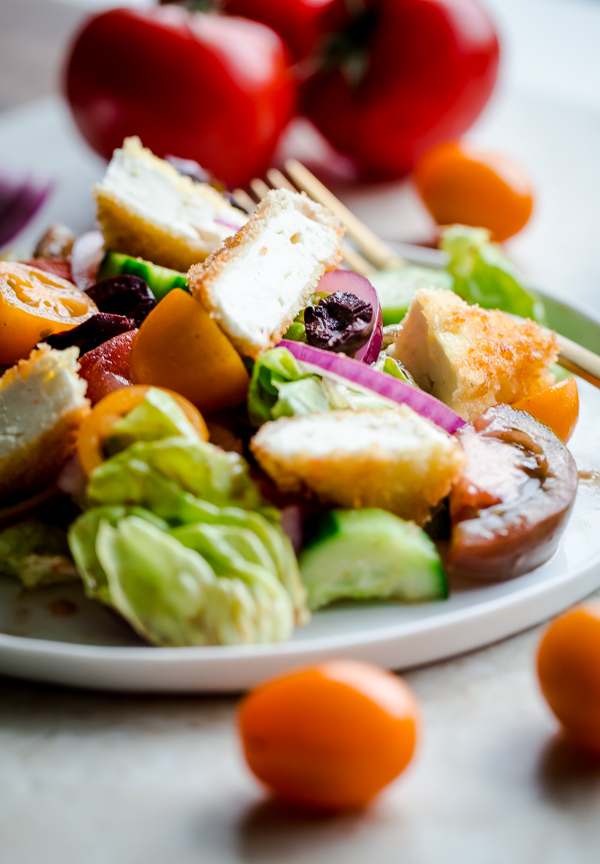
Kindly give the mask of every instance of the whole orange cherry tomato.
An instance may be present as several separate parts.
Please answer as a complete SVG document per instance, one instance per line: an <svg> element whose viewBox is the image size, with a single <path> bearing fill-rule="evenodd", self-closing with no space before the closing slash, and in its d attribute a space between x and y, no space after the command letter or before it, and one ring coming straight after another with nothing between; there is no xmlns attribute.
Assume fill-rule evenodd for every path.
<svg viewBox="0 0 600 864"><path fill-rule="evenodd" d="M93 470L104 461L103 443L106 436L112 427L142 402L151 386L130 386L111 392L94 405L91 412L86 416L79 430L77 449L80 466L86 476L90 476ZM196 408L186 399L179 394L167 390L183 411L187 418L203 440L208 441L209 433L202 417Z"/></svg>
<svg viewBox="0 0 600 864"><path fill-rule="evenodd" d="M71 329L83 322L98 310L91 298L65 279L27 264L4 261L0 261L0 365L11 365L28 356L37 343L53 333Z"/></svg>
<svg viewBox="0 0 600 864"><path fill-rule="evenodd" d="M588 603L574 609L553 621L545 632L539 647L537 662L538 674L542 691L550 707L570 736L583 747L600 754L600 603Z"/></svg>
<svg viewBox="0 0 600 864"><path fill-rule="evenodd" d="M354 661L336 660L297 670L258 686L242 700L239 710L239 725L246 759L253 773L281 798L305 806L332 811L363 806L406 768L414 752L418 722L417 703L409 688L400 678L376 666Z"/></svg>
<svg viewBox="0 0 600 864"><path fill-rule="evenodd" d="M485 228L491 231L494 240L500 242L512 236L522 229L530 218L533 206L533 193L529 180L520 167L507 157L494 153L484 152L463 143L447 142L433 147L422 156L414 170L414 181L425 204L439 226L456 223Z"/></svg>
<svg viewBox="0 0 600 864"><path fill-rule="evenodd" d="M137 384L150 384L168 388L182 394L203 412L208 414L223 408L237 405L245 400L249 382L248 374L241 358L230 342L200 303L181 289L172 289L143 322L133 344L130 357L131 380Z"/></svg>
<svg viewBox="0 0 600 864"><path fill-rule="evenodd" d="M525 410L541 422L550 427L565 444L571 437L577 424L579 413L579 401L577 384L574 377L570 377L521 400L511 406L516 409Z"/></svg>

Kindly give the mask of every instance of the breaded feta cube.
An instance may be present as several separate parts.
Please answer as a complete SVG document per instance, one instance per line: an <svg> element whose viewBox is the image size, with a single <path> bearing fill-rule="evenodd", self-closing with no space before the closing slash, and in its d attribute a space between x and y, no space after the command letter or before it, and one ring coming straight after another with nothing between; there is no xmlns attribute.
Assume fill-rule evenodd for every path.
<svg viewBox="0 0 600 864"><path fill-rule="evenodd" d="M444 402L466 420L472 420L494 404L515 402L527 395L551 385L555 379L548 367L557 361L559 345L556 335L530 320L519 320L499 310L485 310L476 305L469 305L449 290L430 288L417 291L390 353L404 364L421 388Z"/></svg>
<svg viewBox="0 0 600 864"><path fill-rule="evenodd" d="M271 191L262 201L249 221L202 265L193 266L188 274L190 289L215 319L242 355L255 357L276 344L315 290L322 275L337 266L341 258L342 228L338 221L328 209L311 201L305 194L280 189Z"/></svg>
<svg viewBox="0 0 600 864"><path fill-rule="evenodd" d="M59 351L43 344L31 353L30 357L7 370L0 380L0 501L20 497L44 488L55 478L74 449L77 431L83 418L91 410L85 395L87 383L78 376L78 349L74 347Z"/></svg>
<svg viewBox="0 0 600 864"><path fill-rule="evenodd" d="M461 471L465 460L458 440L405 405L386 411L336 411L284 418L264 424L251 441L251 449L260 465L283 492L312 492L323 504L355 509L375 507L390 511L406 519L422 524L427 521L431 510L448 492Z"/></svg>
<svg viewBox="0 0 600 864"><path fill-rule="evenodd" d="M179 173L170 163L158 158L135 137L126 138L122 148L115 150L102 181L94 186L93 192L97 205L97 218L108 249L135 257L140 257L160 265L184 272L193 264L203 260L229 236L236 233L247 220L246 214L234 207L216 190L208 184L195 182L190 178Z"/></svg>

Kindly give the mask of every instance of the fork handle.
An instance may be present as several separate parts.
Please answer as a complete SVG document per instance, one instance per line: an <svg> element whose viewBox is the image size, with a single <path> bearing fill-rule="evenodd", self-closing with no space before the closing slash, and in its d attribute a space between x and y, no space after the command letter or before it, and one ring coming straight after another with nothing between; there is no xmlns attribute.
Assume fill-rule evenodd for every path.
<svg viewBox="0 0 600 864"><path fill-rule="evenodd" d="M296 185L304 191L318 203L329 208L338 218L346 228L348 235L356 244L361 253L377 270L395 268L404 266L406 262L394 253L392 249L366 226L303 165L295 159L288 159L285 163L285 169Z"/></svg>

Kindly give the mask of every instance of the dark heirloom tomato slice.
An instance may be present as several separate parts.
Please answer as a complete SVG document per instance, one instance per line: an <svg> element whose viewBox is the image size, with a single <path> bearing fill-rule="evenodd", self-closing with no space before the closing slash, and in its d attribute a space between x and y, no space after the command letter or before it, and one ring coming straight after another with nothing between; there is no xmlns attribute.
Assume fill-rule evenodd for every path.
<svg viewBox="0 0 600 864"><path fill-rule="evenodd" d="M552 431L528 414L504 404L489 409L472 423L464 426L456 433L463 447L467 460L463 474L450 494L450 513L452 526L448 563L450 572L486 581L503 580L528 572L548 560L555 550L574 501L577 488L577 469L572 455Z"/></svg>

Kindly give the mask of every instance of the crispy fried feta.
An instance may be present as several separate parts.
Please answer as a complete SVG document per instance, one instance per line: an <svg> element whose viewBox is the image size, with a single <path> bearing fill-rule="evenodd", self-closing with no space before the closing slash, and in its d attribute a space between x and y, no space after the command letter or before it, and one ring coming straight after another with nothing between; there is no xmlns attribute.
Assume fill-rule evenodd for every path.
<svg viewBox="0 0 600 864"><path fill-rule="evenodd" d="M517 320L505 313L469 305L451 291L431 288L419 290L416 294L390 353L404 364L421 388L443 401L466 420L474 419L489 407L501 403L512 403L553 383L554 377L548 368L557 359L559 347L556 335L530 320Z"/></svg>
<svg viewBox="0 0 600 864"><path fill-rule="evenodd" d="M10 368L0 379L0 501L20 497L43 488L55 478L74 449L77 430L83 418L89 411L89 402L85 397L86 383L78 375L78 349L73 347L59 352L43 344L32 352L29 358Z"/></svg>
<svg viewBox="0 0 600 864"><path fill-rule="evenodd" d="M125 140L122 148L115 150L104 177L92 190L97 204L97 217L107 248L184 272L193 264L203 260L229 236L236 233L248 217L240 210L234 207L216 190L208 184L195 182L191 178L181 175L170 163L158 158L148 149L143 147L138 137L132 137Z"/></svg>
<svg viewBox="0 0 600 864"><path fill-rule="evenodd" d="M189 273L190 291L199 298L242 355L255 357L276 344L315 290L322 275L337 266L341 258L342 228L331 212L302 194L281 189L271 191L259 205L251 219L202 265L193 266Z"/></svg>
<svg viewBox="0 0 600 864"><path fill-rule="evenodd" d="M251 449L260 465L282 491L314 493L324 504L353 509L378 507L423 525L432 509L448 492L464 465L464 455L457 439L404 405L390 411L338 411L283 418L263 425L251 442Z"/></svg>

